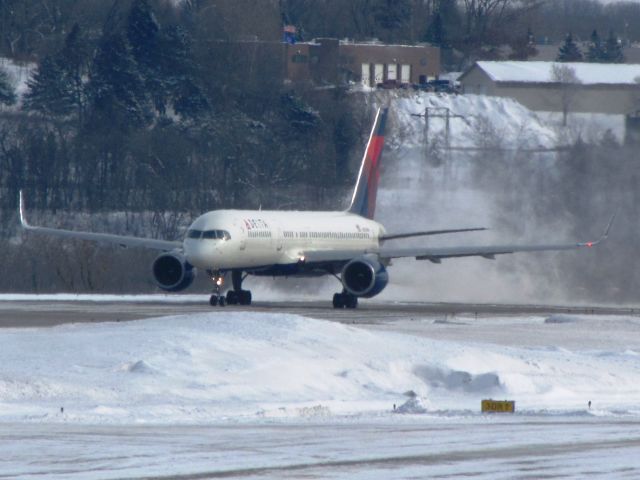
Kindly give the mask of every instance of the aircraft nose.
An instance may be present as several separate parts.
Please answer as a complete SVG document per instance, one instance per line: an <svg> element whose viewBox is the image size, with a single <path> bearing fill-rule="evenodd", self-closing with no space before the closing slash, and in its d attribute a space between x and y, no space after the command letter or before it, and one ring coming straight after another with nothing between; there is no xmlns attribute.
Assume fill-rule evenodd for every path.
<svg viewBox="0 0 640 480"><path fill-rule="evenodd" d="M215 258L215 248L207 248L207 245L203 241L191 239L186 239L184 243L184 251L187 261L192 265L198 268L209 268L214 264Z"/></svg>

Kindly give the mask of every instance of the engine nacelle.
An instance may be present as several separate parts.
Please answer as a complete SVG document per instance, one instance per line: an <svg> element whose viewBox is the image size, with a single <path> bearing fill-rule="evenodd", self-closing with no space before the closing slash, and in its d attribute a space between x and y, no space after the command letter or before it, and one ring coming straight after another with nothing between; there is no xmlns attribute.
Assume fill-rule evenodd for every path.
<svg viewBox="0 0 640 480"><path fill-rule="evenodd" d="M164 253L155 259L152 266L153 277L158 287L165 291L176 292L181 291L189 287L192 283L196 275L196 269L190 264L181 255L174 253Z"/></svg>
<svg viewBox="0 0 640 480"><path fill-rule="evenodd" d="M341 276L342 283L347 292L358 297L370 298L380 293L386 286L388 282L388 274L385 267L378 260L374 255L365 255L352 260L344 266Z"/></svg>

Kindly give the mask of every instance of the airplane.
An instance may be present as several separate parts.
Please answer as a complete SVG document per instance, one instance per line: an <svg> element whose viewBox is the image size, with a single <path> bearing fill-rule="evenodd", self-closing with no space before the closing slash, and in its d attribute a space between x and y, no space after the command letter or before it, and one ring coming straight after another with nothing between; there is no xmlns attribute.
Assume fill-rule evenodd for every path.
<svg viewBox="0 0 640 480"><path fill-rule="evenodd" d="M19 214L22 227L29 232L92 241L109 243L126 247L139 247L162 251L152 264L152 272L156 285L164 291L177 292L185 290L192 284L198 269L206 271L215 285L209 302L212 306L237 305L251 305L252 293L242 288L246 276L293 276L306 277L333 275L340 281L343 290L333 295L333 308L357 308L359 299L374 297L383 291L389 280L387 269L392 259L412 257L438 264L446 258L478 256L493 260L497 255L525 252L568 250L592 247L607 239L613 220L613 216L601 237L596 241L550 244L428 247L406 247L388 246L388 241L416 237L487 230L481 227L388 233L382 224L374 220L376 197L380 175L380 163L389 108L378 108L361 164L349 208L345 211L214 210L201 215L190 225L182 242L33 226L26 219L23 191L19 198ZM230 271L232 286L225 294L221 293L225 277Z"/></svg>

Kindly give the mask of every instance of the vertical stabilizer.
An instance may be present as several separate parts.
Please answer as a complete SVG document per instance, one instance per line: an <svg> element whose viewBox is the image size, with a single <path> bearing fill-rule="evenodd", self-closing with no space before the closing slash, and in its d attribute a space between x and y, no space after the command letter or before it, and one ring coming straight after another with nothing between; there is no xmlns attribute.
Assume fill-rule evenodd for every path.
<svg viewBox="0 0 640 480"><path fill-rule="evenodd" d="M376 115L374 123L361 165L356 185L353 194L351 204L348 211L373 220L375 211L377 191L380 175L380 160L384 142L384 134L388 112L388 108L379 108Z"/></svg>

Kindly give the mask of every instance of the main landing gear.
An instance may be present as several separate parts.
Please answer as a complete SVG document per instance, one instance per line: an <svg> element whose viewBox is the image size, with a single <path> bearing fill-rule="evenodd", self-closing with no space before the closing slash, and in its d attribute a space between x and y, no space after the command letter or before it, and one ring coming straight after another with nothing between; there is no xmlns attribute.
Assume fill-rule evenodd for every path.
<svg viewBox="0 0 640 480"><path fill-rule="evenodd" d="M228 305L250 305L252 301L252 296L250 291L246 290L242 290L242 283L246 275L243 278L243 272L239 270L232 270L232 280L233 290L228 290L226 298Z"/></svg>
<svg viewBox="0 0 640 480"><path fill-rule="evenodd" d="M348 309L353 309L357 308L358 302L358 297L347 292L344 289L342 293L335 293L333 297L333 307L337 309L347 308Z"/></svg>
<svg viewBox="0 0 640 480"><path fill-rule="evenodd" d="M232 273L232 278L233 290L229 290L226 295L226 296L220 293L222 287L224 283L224 276L218 271L210 271L208 272L214 283L214 289L209 302L211 306L240 305L250 305L252 301L251 291L246 290L242 290L242 282L247 276L243 277L243 272L235 269Z"/></svg>

